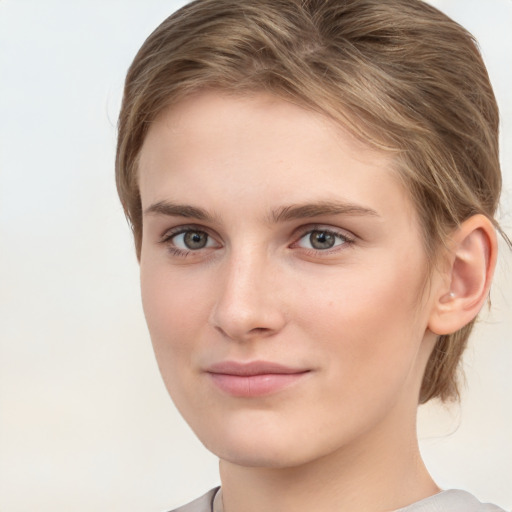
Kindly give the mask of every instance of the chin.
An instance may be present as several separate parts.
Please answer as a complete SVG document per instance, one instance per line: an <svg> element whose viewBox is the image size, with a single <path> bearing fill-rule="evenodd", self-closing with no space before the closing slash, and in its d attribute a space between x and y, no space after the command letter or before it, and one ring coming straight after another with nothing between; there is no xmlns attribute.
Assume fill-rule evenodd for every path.
<svg viewBox="0 0 512 512"><path fill-rule="evenodd" d="M226 448L206 447L221 459L236 465L246 467L254 467L280 469L298 466L308 461L306 456L303 458L297 455L296 449L290 448L284 448L281 446L275 450L270 445L263 446L259 443L253 441L251 446L245 446L233 444Z"/></svg>
<svg viewBox="0 0 512 512"><path fill-rule="evenodd" d="M289 432L285 430L276 432L271 428L245 428L247 429L234 431L218 430L214 436L209 435L201 436L201 432L195 432L206 448L222 460L241 466L281 469L300 466L329 453L329 447L319 445L324 443L312 443L310 439L305 439L297 433ZM316 440L321 441L321 437L317 436Z"/></svg>

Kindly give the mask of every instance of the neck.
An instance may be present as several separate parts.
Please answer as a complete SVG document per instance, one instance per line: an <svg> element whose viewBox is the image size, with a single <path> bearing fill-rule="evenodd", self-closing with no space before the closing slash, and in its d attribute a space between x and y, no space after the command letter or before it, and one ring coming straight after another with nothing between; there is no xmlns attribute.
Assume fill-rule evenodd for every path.
<svg viewBox="0 0 512 512"><path fill-rule="evenodd" d="M314 510L345 512L356 510L360 512L388 512L408 505L440 491L428 473L420 456L416 435L415 419L408 425L401 424L401 428L397 429L395 421L383 426L378 433L374 432L362 436L348 447L343 447L335 452L296 467L276 468L246 467L222 460L220 464L220 470L223 492L224 512L254 512L264 510L278 510L284 512L303 512Z"/></svg>

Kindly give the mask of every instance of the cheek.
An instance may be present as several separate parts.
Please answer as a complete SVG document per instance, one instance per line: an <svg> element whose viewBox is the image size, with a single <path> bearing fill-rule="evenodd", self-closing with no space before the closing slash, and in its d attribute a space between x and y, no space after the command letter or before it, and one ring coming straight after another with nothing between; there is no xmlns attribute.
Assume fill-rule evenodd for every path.
<svg viewBox="0 0 512 512"><path fill-rule="evenodd" d="M143 307L157 363L163 380L168 392L177 408L188 421L201 413L204 406L197 398L201 394L190 392L196 389L197 383L196 367L194 363L194 355L201 338L200 330L208 323L203 309L205 294L198 292L197 288L189 280L182 282L164 266L158 269L141 264L141 288Z"/></svg>
<svg viewBox="0 0 512 512"><path fill-rule="evenodd" d="M197 335L197 331L206 320L201 299L205 299L204 293L198 293L192 281L183 282L165 268L159 268L141 262L141 292L144 312L157 359L161 369L167 365L171 365L178 360L182 362L189 359L188 354L192 348L191 341Z"/></svg>
<svg viewBox="0 0 512 512"><path fill-rule="evenodd" d="M307 295L301 306L302 312L296 316L309 324L307 329L316 334L316 345L331 356L330 367L339 371L350 380L363 383L369 377L383 382L401 378L397 373L406 374L413 364L425 331L426 323L419 313L418 298L422 283L417 270L403 270L396 264L386 264L382 258L379 266L369 267L359 273L347 269L328 280L328 286ZM306 294L296 294L302 297Z"/></svg>

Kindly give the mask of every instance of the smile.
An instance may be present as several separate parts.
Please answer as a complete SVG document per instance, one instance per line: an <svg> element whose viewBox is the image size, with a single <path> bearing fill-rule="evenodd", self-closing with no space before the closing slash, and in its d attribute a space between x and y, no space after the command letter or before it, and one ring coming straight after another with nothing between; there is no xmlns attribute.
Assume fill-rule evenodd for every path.
<svg viewBox="0 0 512 512"><path fill-rule="evenodd" d="M214 385L223 392L235 397L257 397L272 394L282 390L296 383L308 374L311 370L303 369L291 368L274 363L259 361L248 363L241 363L228 361L211 365L206 371Z"/></svg>

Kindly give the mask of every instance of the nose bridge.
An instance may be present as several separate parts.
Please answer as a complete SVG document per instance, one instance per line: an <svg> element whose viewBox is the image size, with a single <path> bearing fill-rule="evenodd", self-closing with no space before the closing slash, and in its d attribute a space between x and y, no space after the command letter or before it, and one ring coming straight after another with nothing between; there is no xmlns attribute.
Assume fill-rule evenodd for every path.
<svg viewBox="0 0 512 512"><path fill-rule="evenodd" d="M276 300L275 287L275 270L270 263L267 252L260 247L248 245L232 250L225 262L219 276L219 287L216 303L213 308L211 321L215 327L232 340L242 341L255 336L268 336L278 331L284 323L284 318Z"/></svg>

